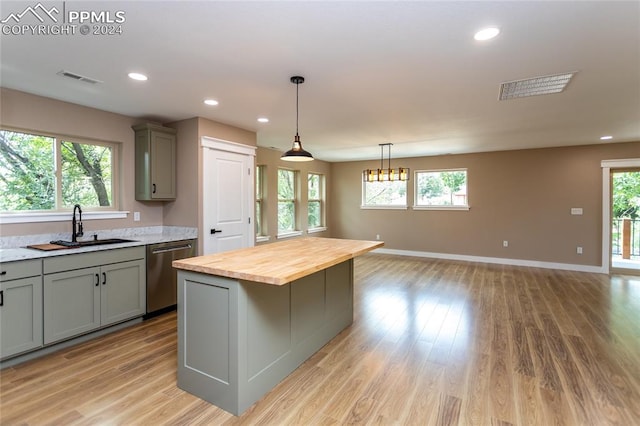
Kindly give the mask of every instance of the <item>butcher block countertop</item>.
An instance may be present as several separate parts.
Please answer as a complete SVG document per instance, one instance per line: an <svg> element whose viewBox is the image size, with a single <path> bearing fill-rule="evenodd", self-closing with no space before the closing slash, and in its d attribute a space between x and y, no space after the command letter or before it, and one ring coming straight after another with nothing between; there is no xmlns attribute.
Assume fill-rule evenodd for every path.
<svg viewBox="0 0 640 426"><path fill-rule="evenodd" d="M220 253L173 261L173 268L206 274L276 285L283 285L316 272L330 267L383 246L383 241L369 241L311 237L278 242Z"/></svg>

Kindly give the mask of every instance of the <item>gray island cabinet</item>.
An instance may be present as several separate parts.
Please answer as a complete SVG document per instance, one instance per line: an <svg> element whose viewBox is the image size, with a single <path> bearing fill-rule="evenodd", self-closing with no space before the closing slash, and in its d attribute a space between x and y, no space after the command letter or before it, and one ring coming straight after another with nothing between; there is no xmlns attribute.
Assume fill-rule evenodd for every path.
<svg viewBox="0 0 640 426"><path fill-rule="evenodd" d="M178 386L183 389L235 415L241 414L341 331L353 323L353 258L382 246L382 242L347 240L324 238L304 238L176 261L172 265L178 269Z"/></svg>

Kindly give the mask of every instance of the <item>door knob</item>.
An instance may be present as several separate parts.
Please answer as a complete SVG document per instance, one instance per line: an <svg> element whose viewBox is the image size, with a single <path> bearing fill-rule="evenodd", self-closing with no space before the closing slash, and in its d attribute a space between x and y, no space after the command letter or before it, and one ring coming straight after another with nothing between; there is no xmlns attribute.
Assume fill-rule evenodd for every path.
<svg viewBox="0 0 640 426"><path fill-rule="evenodd" d="M211 235L218 233L220 233L223 231L221 230L217 230L214 228L215 229L211 229L210 232Z"/></svg>

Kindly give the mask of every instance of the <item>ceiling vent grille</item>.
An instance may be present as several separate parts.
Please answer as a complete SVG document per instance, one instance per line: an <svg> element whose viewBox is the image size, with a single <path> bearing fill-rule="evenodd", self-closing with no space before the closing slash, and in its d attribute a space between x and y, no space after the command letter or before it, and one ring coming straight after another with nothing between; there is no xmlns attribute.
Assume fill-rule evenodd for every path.
<svg viewBox="0 0 640 426"><path fill-rule="evenodd" d="M103 83L102 81L84 76L71 72L63 70L62 70L57 73L57 74L64 77L72 79L78 81L80 81L91 84L96 84Z"/></svg>
<svg viewBox="0 0 640 426"><path fill-rule="evenodd" d="M500 90L499 100L505 100L524 97L557 93L561 92L565 89L569 82L576 72L567 73L544 76L501 83Z"/></svg>

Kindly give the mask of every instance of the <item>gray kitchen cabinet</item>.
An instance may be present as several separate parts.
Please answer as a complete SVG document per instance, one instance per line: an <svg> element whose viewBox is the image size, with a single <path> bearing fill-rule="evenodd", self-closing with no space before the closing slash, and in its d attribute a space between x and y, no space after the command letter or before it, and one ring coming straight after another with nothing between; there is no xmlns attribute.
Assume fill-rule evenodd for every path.
<svg viewBox="0 0 640 426"><path fill-rule="evenodd" d="M44 259L44 343L49 344L143 315L146 307L146 268L144 247L131 247L133 248L118 249L64 256L58 258Z"/></svg>
<svg viewBox="0 0 640 426"><path fill-rule="evenodd" d="M135 194L136 200L145 201L160 200L174 200L176 196L176 130L153 124L142 124L133 127L135 134Z"/></svg>
<svg viewBox="0 0 640 426"><path fill-rule="evenodd" d="M0 359L38 348L43 345L42 309L42 264L40 260L30 260L0 264Z"/></svg>

